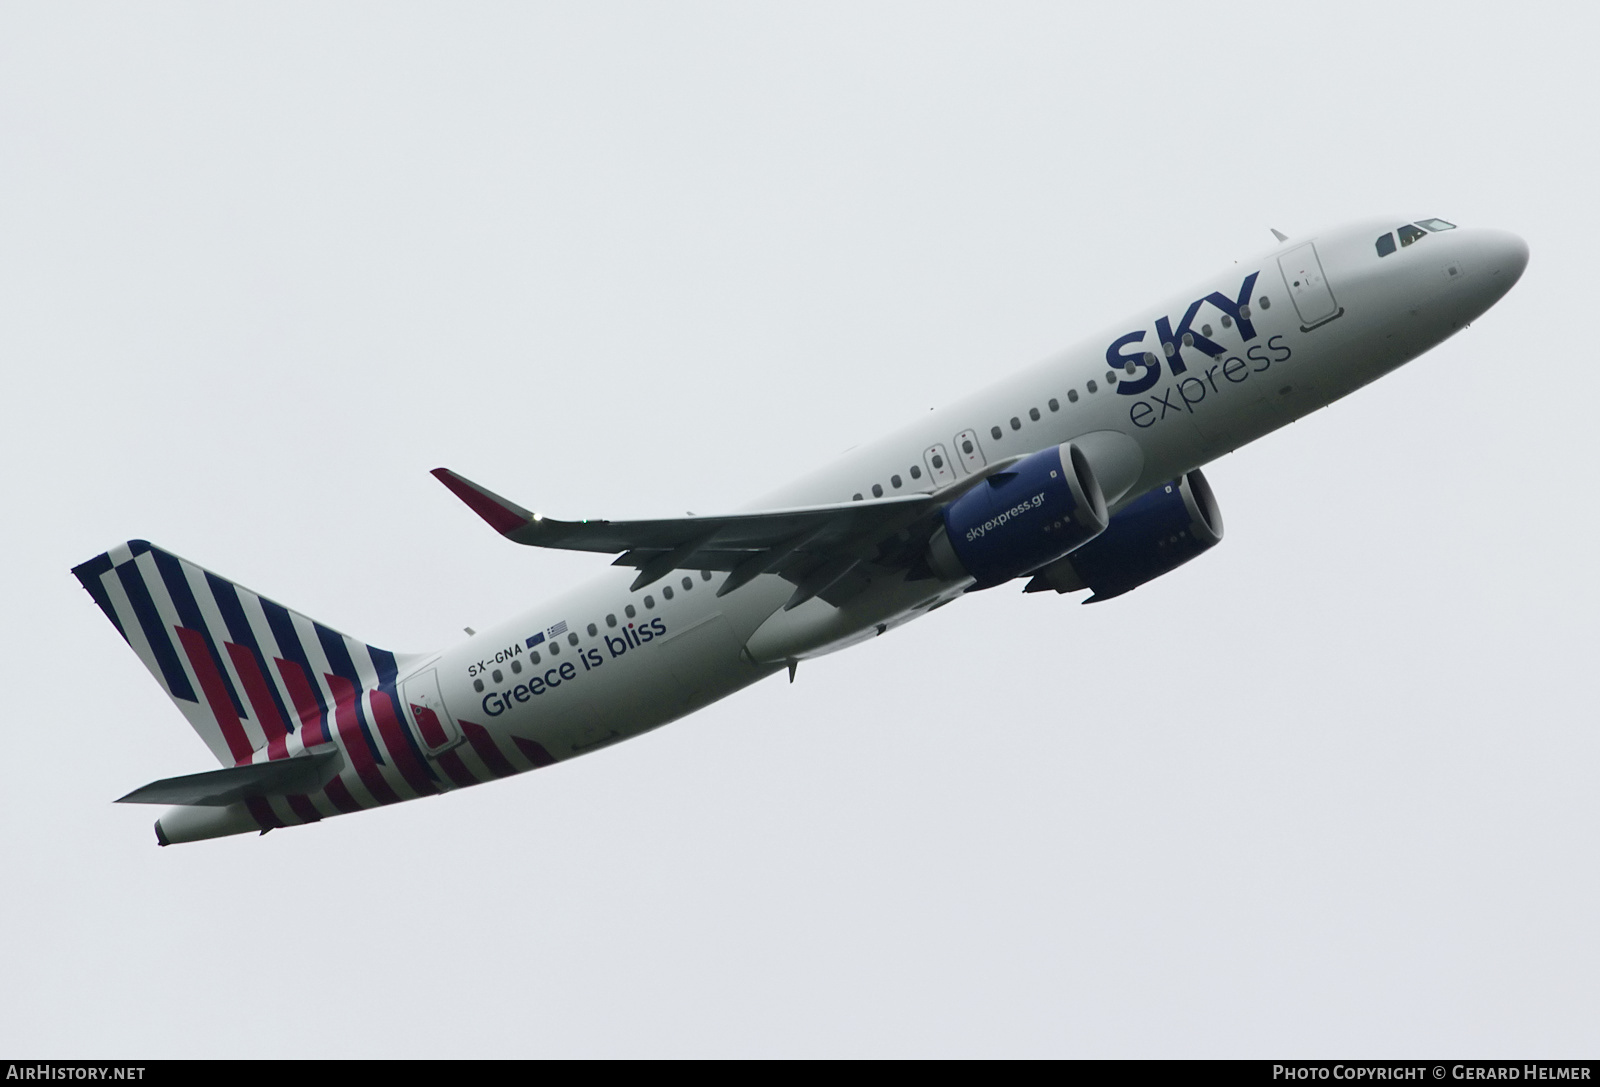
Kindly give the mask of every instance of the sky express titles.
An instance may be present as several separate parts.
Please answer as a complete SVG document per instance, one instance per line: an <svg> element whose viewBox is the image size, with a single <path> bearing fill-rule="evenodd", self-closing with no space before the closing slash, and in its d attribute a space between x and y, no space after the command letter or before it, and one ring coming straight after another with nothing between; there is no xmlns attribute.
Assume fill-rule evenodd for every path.
<svg viewBox="0 0 1600 1087"><path fill-rule="evenodd" d="M1189 372L1183 351L1191 346L1214 360L1228 353L1226 348L1193 328L1203 305L1209 304L1222 313L1224 326L1236 321L1243 344L1256 339L1250 303L1259 272L1253 272L1244 279L1236 299L1219 292L1212 292L1190 304L1175 329L1167 315L1154 320L1157 338L1173 376ZM1216 383L1218 374L1233 385L1245 381L1252 372L1264 372L1275 361L1284 362L1293 354L1276 334L1263 345L1254 345L1244 354L1256 366L1237 356L1230 356L1218 365L1204 368L1204 379L1188 376L1160 395L1141 400L1130 407L1130 421L1144 429L1180 409L1193 413L1193 406L1204 399L1209 381L1211 393L1220 391ZM1130 373L1142 366L1144 375L1119 382L1115 388L1120 395L1138 395L1152 389L1161 378L1161 354L1131 348L1146 339L1146 330L1137 330L1120 337L1106 348L1107 365ZM1180 396L1177 404L1170 399L1174 391Z"/></svg>

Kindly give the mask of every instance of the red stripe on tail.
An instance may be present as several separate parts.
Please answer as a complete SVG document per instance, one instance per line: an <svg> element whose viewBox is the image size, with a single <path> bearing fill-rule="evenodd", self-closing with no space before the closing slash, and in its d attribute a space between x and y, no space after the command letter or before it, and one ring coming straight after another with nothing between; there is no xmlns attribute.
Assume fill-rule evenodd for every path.
<svg viewBox="0 0 1600 1087"><path fill-rule="evenodd" d="M313 823L321 820L322 816L308 797L302 794L293 794L286 798L295 815L301 819L303 823Z"/></svg>
<svg viewBox="0 0 1600 1087"><path fill-rule="evenodd" d="M305 672L297 663L274 657L275 663L294 704L301 726L301 736L303 747L319 746L330 742L330 737L315 693Z"/></svg>
<svg viewBox="0 0 1600 1087"><path fill-rule="evenodd" d="M220 728L236 765L249 763L252 753L252 748L227 688L211 657L203 635L199 631L179 626L174 628L189 659L207 702Z"/></svg>
<svg viewBox="0 0 1600 1087"><path fill-rule="evenodd" d="M287 759L287 729L256 660L254 653L247 647L225 642L225 647L246 691L252 710L266 735L269 759Z"/></svg>
<svg viewBox="0 0 1600 1087"><path fill-rule="evenodd" d="M358 718L356 700L360 697L357 688L349 679L326 672L324 677L335 700L334 712L336 724L345 752L367 790L379 804L397 803L399 798L385 779L361 730Z"/></svg>
<svg viewBox="0 0 1600 1087"><path fill-rule="evenodd" d="M448 742L448 737L435 712L430 708L409 702L409 707L425 742L429 749L436 750L445 746Z"/></svg>
<svg viewBox="0 0 1600 1087"><path fill-rule="evenodd" d="M420 796L433 794L437 791L426 770L415 756L405 734L404 728L396 714L393 702L385 691L375 689L371 694L371 704L381 738L392 759L413 792Z"/></svg>
<svg viewBox="0 0 1600 1087"><path fill-rule="evenodd" d="M516 772L499 749L490 733L483 727L464 720L458 720L475 752L495 777L507 777Z"/></svg>
<svg viewBox="0 0 1600 1087"><path fill-rule="evenodd" d="M474 776L461 758L457 750L451 750L435 756L435 762L443 769L454 784L459 787L464 787L480 783L478 779Z"/></svg>
<svg viewBox="0 0 1600 1087"><path fill-rule="evenodd" d="M329 781L324 790L330 801L341 813L351 813L362 810L362 806L353 797L348 788L340 778L336 777Z"/></svg>
<svg viewBox="0 0 1600 1087"><path fill-rule="evenodd" d="M245 801L248 810L263 832L286 825L278 817L267 799L260 797L253 797Z"/></svg>
<svg viewBox="0 0 1600 1087"><path fill-rule="evenodd" d="M553 765L556 761L542 745L534 741L514 734L510 737L523 755L537 768Z"/></svg>

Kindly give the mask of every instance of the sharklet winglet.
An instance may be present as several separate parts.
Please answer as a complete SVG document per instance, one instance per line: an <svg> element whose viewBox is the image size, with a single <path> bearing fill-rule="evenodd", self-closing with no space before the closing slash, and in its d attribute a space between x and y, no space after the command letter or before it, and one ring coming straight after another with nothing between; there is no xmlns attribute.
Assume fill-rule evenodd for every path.
<svg viewBox="0 0 1600 1087"><path fill-rule="evenodd" d="M531 523L535 518L531 512L443 467L432 470L431 474L435 477L492 527L503 535L509 535Z"/></svg>

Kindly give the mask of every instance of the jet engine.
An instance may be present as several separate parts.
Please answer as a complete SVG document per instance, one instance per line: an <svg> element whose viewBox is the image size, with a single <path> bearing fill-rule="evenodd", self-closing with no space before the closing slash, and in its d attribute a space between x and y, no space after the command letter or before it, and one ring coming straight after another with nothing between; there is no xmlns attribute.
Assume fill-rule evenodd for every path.
<svg viewBox="0 0 1600 1087"><path fill-rule="evenodd" d="M1025 587L1026 592L1053 590L1062 593L1088 588L1095 593L1085 603L1116 597L1174 569L1217 544L1223 537L1223 522L1211 489L1199 469L1155 488L1116 513L1106 530L1083 546L1041 570Z"/></svg>
<svg viewBox="0 0 1600 1087"><path fill-rule="evenodd" d="M944 508L941 524L929 540L927 562L934 573L951 581L971 576L979 589L995 586L1049 564L1104 531L1109 522L1105 500L1083 451L1070 443L1035 453L991 475Z"/></svg>

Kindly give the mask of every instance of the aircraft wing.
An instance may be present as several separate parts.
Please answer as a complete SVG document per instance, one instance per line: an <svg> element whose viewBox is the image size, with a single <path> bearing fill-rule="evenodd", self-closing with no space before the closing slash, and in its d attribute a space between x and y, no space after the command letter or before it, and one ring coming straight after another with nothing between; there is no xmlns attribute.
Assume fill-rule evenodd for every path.
<svg viewBox="0 0 1600 1087"><path fill-rule="evenodd" d="M641 588L678 569L711 569L731 572L717 592L723 596L763 573L774 572L797 585L786 608L792 608L816 595L836 604L863 588L875 571L906 570L920 557L927 533L914 531L920 521L929 521L951 495L922 493L843 503L716 516L627 521L594 520L564 521L539 516L443 467L431 473L504 537L528 546L618 554L614 564L640 569L632 588Z"/></svg>

